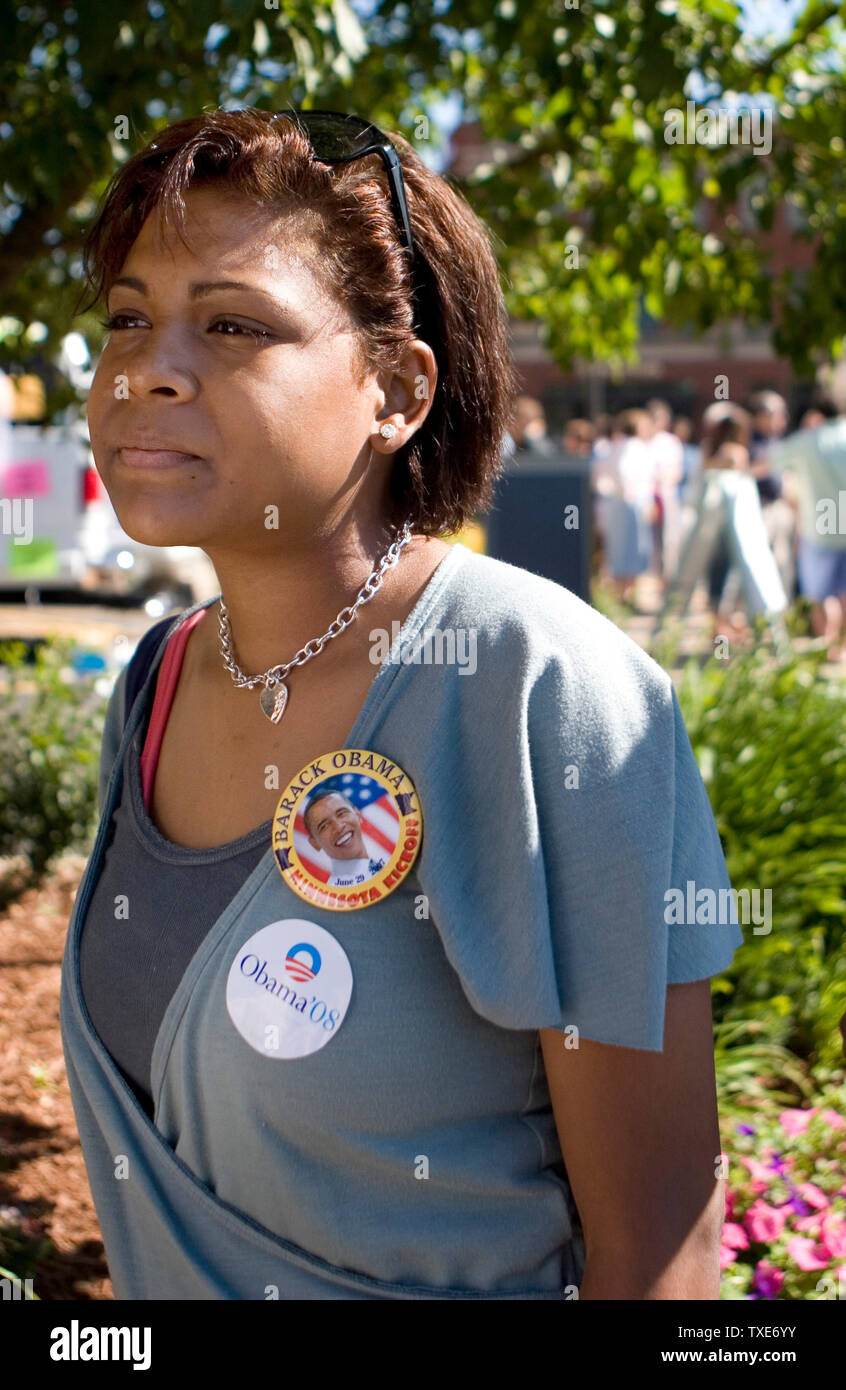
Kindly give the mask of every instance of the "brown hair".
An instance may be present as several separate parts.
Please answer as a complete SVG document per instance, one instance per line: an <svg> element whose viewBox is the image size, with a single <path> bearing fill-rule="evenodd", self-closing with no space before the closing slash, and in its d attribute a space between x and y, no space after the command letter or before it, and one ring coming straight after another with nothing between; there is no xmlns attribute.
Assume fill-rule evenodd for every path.
<svg viewBox="0 0 846 1390"><path fill-rule="evenodd" d="M738 444L745 448L749 447L750 431L750 420L748 414L740 407L732 406L731 410L718 419L704 432L702 440L702 450L705 467L710 459L716 457L724 444Z"/></svg>
<svg viewBox="0 0 846 1390"><path fill-rule="evenodd" d="M594 427L589 420L578 417L573 417L566 423L564 431L564 439L571 437L582 444L589 444L593 442L594 434Z"/></svg>
<svg viewBox="0 0 846 1390"><path fill-rule="evenodd" d="M496 259L486 229L462 195L443 178L427 168L403 136L386 131L400 157L413 238L424 260L419 322L413 322L411 271L392 209L384 167L377 155L334 167L316 161L307 138L291 119L261 110L211 111L156 131L155 140L125 162L111 180L83 246L86 286L95 296L86 309L105 298L146 218L158 206L161 229L172 224L185 245L185 192L189 187L221 183L221 192L251 198L272 212L292 215L294 232L315 239L318 265L328 291L346 306L358 327L360 380L370 371L398 368L404 346L417 336L430 345L438 364L438 380L428 416L406 445L395 454L390 493L394 523L409 517L413 529L424 534L453 533L489 505L493 483L503 467L502 447L517 383Z"/></svg>
<svg viewBox="0 0 846 1390"><path fill-rule="evenodd" d="M637 436L650 418L645 410L638 408L630 408L621 412L617 418L617 427L625 436Z"/></svg>

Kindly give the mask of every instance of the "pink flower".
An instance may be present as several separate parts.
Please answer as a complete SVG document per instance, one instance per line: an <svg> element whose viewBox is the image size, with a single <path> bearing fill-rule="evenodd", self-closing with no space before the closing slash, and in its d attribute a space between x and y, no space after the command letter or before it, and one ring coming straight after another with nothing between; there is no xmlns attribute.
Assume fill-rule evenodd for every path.
<svg viewBox="0 0 846 1390"><path fill-rule="evenodd" d="M744 1218L744 1227L753 1241L764 1243L769 1243L777 1239L781 1234L785 1224L785 1213L763 1201L758 1198L747 1211Z"/></svg>
<svg viewBox="0 0 846 1390"><path fill-rule="evenodd" d="M784 1110L779 1116L780 1123L787 1134L794 1135L804 1132L816 1112L817 1108L811 1109L794 1109Z"/></svg>
<svg viewBox="0 0 846 1390"><path fill-rule="evenodd" d="M814 1212L809 1215L800 1218L794 1221L793 1225L795 1229L808 1233L814 1236L819 1236L821 1218L818 1212Z"/></svg>
<svg viewBox="0 0 846 1390"><path fill-rule="evenodd" d="M725 1196L725 1220L731 1220L735 1214L736 1196L732 1190L727 1189Z"/></svg>
<svg viewBox="0 0 846 1390"><path fill-rule="evenodd" d="M740 1161L747 1167L754 1180L752 1185L753 1191L763 1191L774 1179L774 1174L771 1169L754 1158L747 1156L743 1156ZM762 1185L756 1187L756 1183Z"/></svg>
<svg viewBox="0 0 846 1390"><path fill-rule="evenodd" d="M846 1257L846 1221L841 1214L829 1214L823 1219L820 1243L826 1248L831 1258L841 1258Z"/></svg>
<svg viewBox="0 0 846 1390"><path fill-rule="evenodd" d="M805 1202L810 1206L820 1210L825 1210L831 1205L828 1196L818 1187L810 1182L805 1182L797 1185L797 1191Z"/></svg>
<svg viewBox="0 0 846 1390"><path fill-rule="evenodd" d="M810 1271L827 1268L830 1262L830 1258L822 1245L816 1245L812 1239L796 1236L787 1241L787 1252L801 1270Z"/></svg>
<svg viewBox="0 0 846 1390"><path fill-rule="evenodd" d="M762 1298L775 1298L783 1285L785 1276L783 1271L779 1270L766 1259L761 1259L756 1267L753 1286Z"/></svg>
<svg viewBox="0 0 846 1390"><path fill-rule="evenodd" d="M749 1244L749 1240L743 1228L739 1224L732 1222L725 1222L723 1226L722 1237L722 1241L723 1245L736 1249L748 1248Z"/></svg>
<svg viewBox="0 0 846 1390"><path fill-rule="evenodd" d="M832 1129L846 1129L846 1120L833 1110L828 1109L821 1112L821 1117Z"/></svg>
<svg viewBox="0 0 846 1390"><path fill-rule="evenodd" d="M726 1268L734 1262L736 1258L736 1251L730 1247L721 1244L720 1253L720 1269L722 1270Z"/></svg>

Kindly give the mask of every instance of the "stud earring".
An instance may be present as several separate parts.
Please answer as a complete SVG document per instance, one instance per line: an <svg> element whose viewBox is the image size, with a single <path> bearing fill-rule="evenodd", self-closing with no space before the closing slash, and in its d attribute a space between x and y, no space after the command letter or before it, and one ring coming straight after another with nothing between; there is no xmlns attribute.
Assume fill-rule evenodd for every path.
<svg viewBox="0 0 846 1390"><path fill-rule="evenodd" d="M380 429L380 434L383 438L388 439L392 438L397 432L396 426L390 422L385 422Z"/></svg>

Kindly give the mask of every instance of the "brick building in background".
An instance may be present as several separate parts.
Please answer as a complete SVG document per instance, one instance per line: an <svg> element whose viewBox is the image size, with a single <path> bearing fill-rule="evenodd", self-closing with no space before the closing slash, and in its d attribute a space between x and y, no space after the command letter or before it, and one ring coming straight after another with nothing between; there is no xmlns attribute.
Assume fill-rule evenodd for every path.
<svg viewBox="0 0 846 1390"><path fill-rule="evenodd" d="M616 412L659 395L678 413L689 415L697 424L705 407L714 400L715 377L728 376L730 398L744 404L750 393L761 388L777 389L787 400L794 426L816 390L814 381L798 381L790 364L773 353L769 326L752 329L741 319L726 320L704 333L680 330L656 321L644 312L641 319L640 362L625 366L618 381L600 364L588 365L563 373L542 344L539 323L512 320L512 348L524 392L543 401L550 434L558 435L568 418ZM800 223L791 205L779 208L772 232L759 234L761 252L775 274L787 267L806 268L813 263L814 245L797 237ZM498 148L508 153L516 148L504 142L483 141L478 124L459 125L451 139L451 156L444 173L462 177L480 163L489 162ZM703 199L701 226L719 236L721 229L712 204ZM744 227L751 232L756 224L746 195L734 210Z"/></svg>

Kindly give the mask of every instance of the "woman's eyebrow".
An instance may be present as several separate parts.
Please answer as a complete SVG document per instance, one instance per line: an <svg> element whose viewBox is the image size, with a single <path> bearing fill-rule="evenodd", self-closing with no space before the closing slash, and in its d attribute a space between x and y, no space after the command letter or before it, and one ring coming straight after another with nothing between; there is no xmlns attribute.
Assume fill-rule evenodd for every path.
<svg viewBox="0 0 846 1390"><path fill-rule="evenodd" d="M200 298L216 290L227 289L241 290L260 295L269 300L278 308L283 307L277 299L259 286L234 280L219 280L208 282L194 282L189 287L189 298L194 299ZM125 287L134 289L141 293L147 293L148 287L144 281L136 277L119 277L112 282L112 288Z"/></svg>

